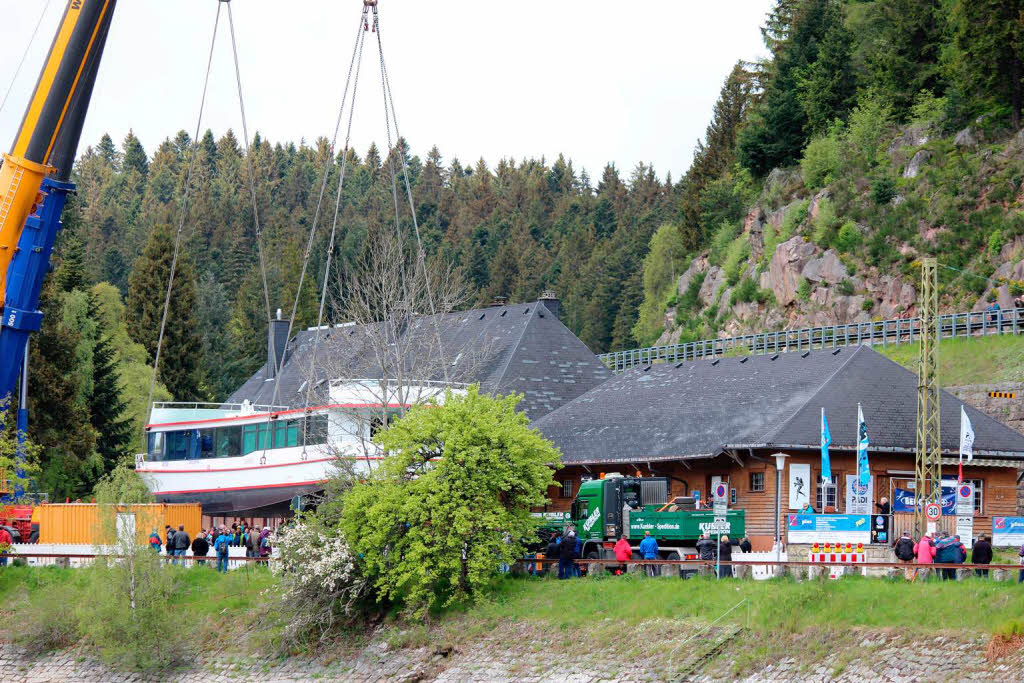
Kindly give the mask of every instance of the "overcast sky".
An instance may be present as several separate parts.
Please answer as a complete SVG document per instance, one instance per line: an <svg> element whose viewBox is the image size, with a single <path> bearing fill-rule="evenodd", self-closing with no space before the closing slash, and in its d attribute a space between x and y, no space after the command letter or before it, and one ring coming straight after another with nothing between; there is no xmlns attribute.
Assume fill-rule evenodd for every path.
<svg viewBox="0 0 1024 683"><path fill-rule="evenodd" d="M661 178L668 170L677 179L690 164L695 141L702 136L722 82L737 59L753 59L765 54L758 29L773 0L649 0L644 3L597 0L479 0L457 3L434 0L380 0L382 34L401 130L420 157L436 143L447 162L456 157L466 164L483 157L491 168L499 158L546 157L550 162L561 152L595 176L611 160L626 174L639 161L652 163ZM361 6L359 0L234 0L233 7L250 134L257 130L272 141L312 140L333 130ZM119 0L79 151L107 132L119 142L131 128L151 154L158 143L180 129L194 130L217 1L213 0ZM0 118L0 147L9 149L66 1L52 0ZM241 131L226 15L222 10L204 125L219 137L227 128ZM0 99L7 90L46 0L0 0ZM371 141L386 143L375 43L368 41L356 105L353 144L362 154Z"/></svg>

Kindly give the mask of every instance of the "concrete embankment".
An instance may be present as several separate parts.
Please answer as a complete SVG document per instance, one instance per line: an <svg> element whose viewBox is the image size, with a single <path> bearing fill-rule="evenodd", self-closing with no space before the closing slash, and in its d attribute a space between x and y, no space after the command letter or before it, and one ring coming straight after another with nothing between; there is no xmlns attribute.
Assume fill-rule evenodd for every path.
<svg viewBox="0 0 1024 683"><path fill-rule="evenodd" d="M627 628L608 620L585 629L546 629L537 624L501 624L481 635L470 635L461 643L427 630L381 631L357 647L339 647L316 657L273 659L214 652L183 668L152 673L127 673L110 670L81 648L33 657L6 643L0 652L0 677L12 683L83 681L341 681L554 681L580 683L596 681L755 680L815 681L1024 680L1024 657L1016 644L994 645L988 635L949 632L941 635L915 636L890 630L864 629L773 634L769 636L732 625L708 629L691 621L656 620Z"/></svg>

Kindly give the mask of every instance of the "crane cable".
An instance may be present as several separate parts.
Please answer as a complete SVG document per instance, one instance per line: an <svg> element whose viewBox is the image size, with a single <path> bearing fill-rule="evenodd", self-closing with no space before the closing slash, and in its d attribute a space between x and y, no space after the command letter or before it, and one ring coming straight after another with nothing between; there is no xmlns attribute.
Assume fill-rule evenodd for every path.
<svg viewBox="0 0 1024 683"><path fill-rule="evenodd" d="M444 351L441 339L438 316L428 274L426 270L425 254L416 214L404 146L400 151L405 189L409 205L412 222L417 245L417 265L421 269L432 320L445 383L449 382L448 364L444 358ZM396 136L398 143L402 143L394 100L383 51L381 33L377 19L377 9L375 3L373 9L375 21L386 106L390 106L391 112L391 119L394 123Z"/></svg>
<svg viewBox="0 0 1024 683"><path fill-rule="evenodd" d="M52 0L46 0L45 4L20 60L15 70L10 83L5 93L2 101L0 101L0 112L2 112L12 91L21 69L25 62L34 41Z"/></svg>
<svg viewBox="0 0 1024 683"><path fill-rule="evenodd" d="M181 237L187 212L187 207L192 178L198 153L199 137L206 100L222 2L218 1L211 42L194 137L192 143L191 155L183 189L183 193L170 270L155 353L154 362L147 402L147 409L152 410L153 398L158 375L158 371L173 285L180 249ZM144 451L146 450L145 435L144 431Z"/></svg>
<svg viewBox="0 0 1024 683"><path fill-rule="evenodd" d="M272 317L265 259L254 176L249 140L235 33L231 3L227 2L227 7L232 49L243 133L244 147L249 186L252 202L254 225L258 256L267 320L267 330L270 328ZM269 335L270 357L276 359L274 335Z"/></svg>
<svg viewBox="0 0 1024 683"><path fill-rule="evenodd" d="M340 204L340 195L346 172L359 70L361 66L362 54L365 33L363 29L366 15L365 5L358 26L342 98L328 155L325 160L318 199L304 255L297 288L289 320L286 339L290 340L296 316L299 301L313 247L330 173L333 166L334 154L348 96L350 86L352 86L352 95L337 191ZM279 362L274 355L275 371L275 381L271 404L276 404L279 395L281 372L284 362L284 354ZM331 248L328 252L328 270L333 247L335 230L337 223L337 209L331 235ZM323 297L321 297L321 304L317 327L319 328L323 315ZM355 69L355 80L353 86L353 69ZM314 380L310 378L307 383L312 384ZM325 272L325 284L328 278Z"/></svg>

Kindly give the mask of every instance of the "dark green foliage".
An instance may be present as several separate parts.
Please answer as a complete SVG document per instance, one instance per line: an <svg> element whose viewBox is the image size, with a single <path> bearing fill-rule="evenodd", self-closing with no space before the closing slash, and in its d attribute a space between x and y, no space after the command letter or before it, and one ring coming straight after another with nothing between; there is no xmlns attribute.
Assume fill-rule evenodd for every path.
<svg viewBox="0 0 1024 683"><path fill-rule="evenodd" d="M1024 104L1024 20L1024 0L957 0L952 18L956 55L953 69L958 86L961 92L975 100L974 111L987 104L1002 105L1011 109L1014 128L1021 126L1021 111Z"/></svg>
<svg viewBox="0 0 1024 683"><path fill-rule="evenodd" d="M63 292L69 292L75 290L84 290L88 285L84 262L85 253L82 241L73 232L66 232L61 235L60 242L60 263L56 271L55 276L57 287Z"/></svg>
<svg viewBox="0 0 1024 683"><path fill-rule="evenodd" d="M187 254L179 253L170 300L160 359L159 378L168 388L175 400L184 401L201 400L203 396L200 371L202 345L196 318L196 285L194 271ZM133 267L126 304L128 313L128 330L133 339L146 347L151 363L155 358L174 251L174 235L170 225L157 225L152 233L144 251Z"/></svg>
<svg viewBox="0 0 1024 683"><path fill-rule="evenodd" d="M780 2L785 11L777 20L781 23L772 33L784 37L771 43L773 54L770 76L761 101L755 111L750 125L742 132L739 142L739 156L744 166L756 175L764 175L774 167L790 165L797 161L811 133L824 130L832 119L844 116L849 107L853 89L848 54L842 43L847 40L842 24L842 13L838 0L804 0L798 3Z"/></svg>
<svg viewBox="0 0 1024 683"><path fill-rule="evenodd" d="M107 330L98 324L97 338L93 347L93 362L92 391L88 401L90 423L97 436L96 449L101 459L104 472L109 472L123 459L131 454L133 442L132 424L125 416L126 403L122 397L114 349L111 345ZM99 324L100 319L96 307L95 297L90 296L89 316Z"/></svg>
<svg viewBox="0 0 1024 683"><path fill-rule="evenodd" d="M748 277L743 279L741 283L734 289L731 297L730 304L747 303L755 302L761 304L765 303L768 299L770 295L770 291L759 288L754 279Z"/></svg>
<svg viewBox="0 0 1024 683"><path fill-rule="evenodd" d="M889 176L882 176L872 181L871 188L871 196L873 201L878 205L887 204L896 196L895 183Z"/></svg>

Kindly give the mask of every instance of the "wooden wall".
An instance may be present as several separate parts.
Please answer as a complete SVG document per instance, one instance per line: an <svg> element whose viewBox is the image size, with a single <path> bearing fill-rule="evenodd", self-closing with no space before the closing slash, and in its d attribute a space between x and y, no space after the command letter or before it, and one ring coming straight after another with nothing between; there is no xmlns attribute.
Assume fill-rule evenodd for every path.
<svg viewBox="0 0 1024 683"><path fill-rule="evenodd" d="M670 476L670 490L672 496L687 495L695 489L700 491L702 499L707 502L713 476L720 476L737 494L736 507L746 510L747 533L756 549L770 549L775 535L776 475L774 460L769 452L755 452L755 459L747 453L739 456L740 464L734 459L723 456L713 459L629 465L614 465L568 466L556 473L555 479L572 481L574 496L582 476L599 477L602 473L617 472L627 476ZM1017 467L982 467L964 465L964 478L983 480L983 510L975 518L974 533L991 533L991 516L1013 516L1017 514ZM873 477L875 477L874 503L885 497L890 498L890 483L892 479L912 479L913 475L893 473L914 471L913 456L878 453L869 455ZM782 528L785 535L785 514L796 511L788 509L788 466L792 463L805 463L811 465L811 475L815 485L820 481L820 453L790 451L782 481ZM845 475L856 473L856 456L852 453L832 453L832 473L838 477L837 494L837 512L845 512ZM573 499L560 497L560 489L553 487L548 491L551 502L548 511L567 511ZM763 473L764 491L752 491L752 473ZM942 474L948 476L956 476L956 466L944 466ZM815 505L815 491L812 487L811 500Z"/></svg>

